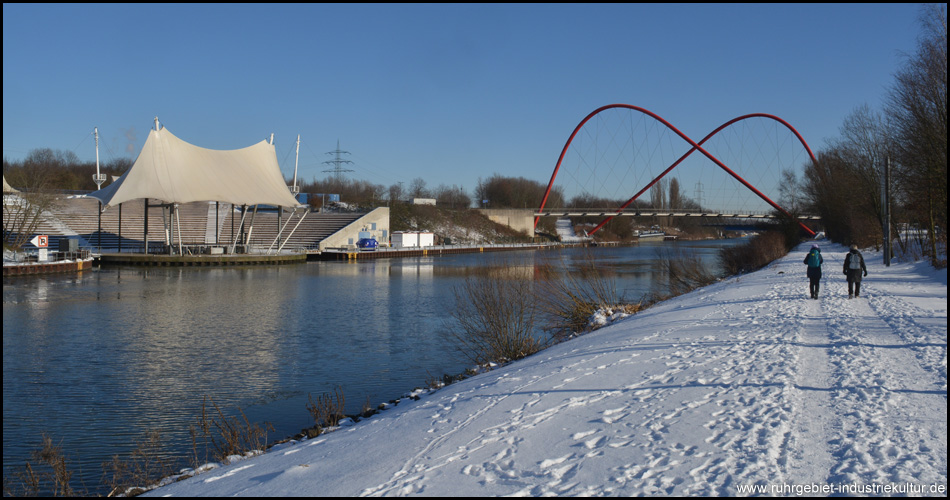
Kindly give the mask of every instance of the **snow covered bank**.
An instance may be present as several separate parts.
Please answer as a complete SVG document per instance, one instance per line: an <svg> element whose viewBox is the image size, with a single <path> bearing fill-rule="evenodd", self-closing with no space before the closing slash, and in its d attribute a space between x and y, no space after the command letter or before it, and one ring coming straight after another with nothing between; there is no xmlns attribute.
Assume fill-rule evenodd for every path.
<svg viewBox="0 0 950 500"><path fill-rule="evenodd" d="M859 299L849 300L841 268L846 248L824 246L825 276L820 300L810 300L803 259L807 244L768 268L678 297L511 365L468 379L348 427L305 441L280 445L269 452L154 490L149 495L189 496L524 495L597 495L896 494L945 496L947 476L947 273L933 271L925 264L881 265L880 255L864 254L870 268Z"/></svg>

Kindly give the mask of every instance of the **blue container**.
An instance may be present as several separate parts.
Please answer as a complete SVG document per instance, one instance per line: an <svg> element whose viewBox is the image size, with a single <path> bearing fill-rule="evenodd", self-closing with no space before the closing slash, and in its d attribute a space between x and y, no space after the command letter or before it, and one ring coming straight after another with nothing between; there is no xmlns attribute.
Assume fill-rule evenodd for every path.
<svg viewBox="0 0 950 500"><path fill-rule="evenodd" d="M357 245L360 251L376 251L378 247L378 242L373 238L359 238Z"/></svg>

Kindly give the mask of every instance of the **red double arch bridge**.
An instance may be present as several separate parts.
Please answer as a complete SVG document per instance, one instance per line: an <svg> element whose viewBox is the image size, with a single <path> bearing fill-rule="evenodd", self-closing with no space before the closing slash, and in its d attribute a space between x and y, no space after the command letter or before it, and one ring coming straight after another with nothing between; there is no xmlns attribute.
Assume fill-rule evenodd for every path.
<svg viewBox="0 0 950 500"><path fill-rule="evenodd" d="M563 147L540 205L534 216L535 228L541 216L582 216L605 216L604 220L588 233L592 234L600 229L614 217L624 215L700 216L733 217L768 217L743 214L670 212L651 210L647 213L627 211L627 207L695 152L699 152L780 213L792 219L790 213L736 173L721 161L701 146L724 129L735 123L751 118L766 118L776 121L792 132L807 152L813 162L817 161L812 151L802 136L786 121L776 116L763 113L754 113L740 116L726 122L711 132L697 143L660 116L642 107L626 104L610 104L596 109L584 118L575 128ZM611 212L573 211L561 210L545 212L545 206L561 165L570 146L576 135L589 120L603 111L616 108L623 108L639 112L655 119L692 146L689 150L635 194L626 202ZM811 236L816 233L803 223L801 219L818 219L814 216L806 216L796 219L802 230Z"/></svg>

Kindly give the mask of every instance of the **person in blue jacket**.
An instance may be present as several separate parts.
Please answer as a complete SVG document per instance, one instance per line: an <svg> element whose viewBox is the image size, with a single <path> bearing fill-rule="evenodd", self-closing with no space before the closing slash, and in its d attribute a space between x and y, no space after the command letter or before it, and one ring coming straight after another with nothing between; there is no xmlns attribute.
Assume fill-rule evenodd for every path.
<svg viewBox="0 0 950 500"><path fill-rule="evenodd" d="M807 273L810 283L810 292L812 300L818 298L821 275L821 266L823 261L818 244L813 244L810 250L803 261L807 266Z"/></svg>

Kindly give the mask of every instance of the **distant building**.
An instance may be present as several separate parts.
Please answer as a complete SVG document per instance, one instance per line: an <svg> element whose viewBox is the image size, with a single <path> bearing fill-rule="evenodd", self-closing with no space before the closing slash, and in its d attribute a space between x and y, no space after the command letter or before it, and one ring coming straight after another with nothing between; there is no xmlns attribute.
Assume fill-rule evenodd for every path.
<svg viewBox="0 0 950 500"><path fill-rule="evenodd" d="M414 198L411 202L415 205L436 205L436 199L428 198Z"/></svg>
<svg viewBox="0 0 950 500"><path fill-rule="evenodd" d="M395 248L426 247L434 246L434 233L430 232L404 231L392 232L391 239L391 246Z"/></svg>

